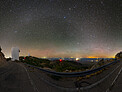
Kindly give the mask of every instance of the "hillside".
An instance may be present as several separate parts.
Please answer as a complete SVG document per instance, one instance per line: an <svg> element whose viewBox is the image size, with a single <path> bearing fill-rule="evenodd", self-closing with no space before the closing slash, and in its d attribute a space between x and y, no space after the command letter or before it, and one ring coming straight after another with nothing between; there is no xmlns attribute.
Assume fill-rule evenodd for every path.
<svg viewBox="0 0 122 92"><path fill-rule="evenodd" d="M4 64L6 60L4 55L1 51L2 50L0 46L0 64L0 65Z"/></svg>
<svg viewBox="0 0 122 92"><path fill-rule="evenodd" d="M28 57L20 57L20 61L24 63L30 64L36 66L46 69L47 69L59 72L70 72L83 71L89 68L91 68L91 65L86 65L76 62L72 61L68 61L64 60L60 61L59 60L51 61L47 59L38 58L30 56Z"/></svg>

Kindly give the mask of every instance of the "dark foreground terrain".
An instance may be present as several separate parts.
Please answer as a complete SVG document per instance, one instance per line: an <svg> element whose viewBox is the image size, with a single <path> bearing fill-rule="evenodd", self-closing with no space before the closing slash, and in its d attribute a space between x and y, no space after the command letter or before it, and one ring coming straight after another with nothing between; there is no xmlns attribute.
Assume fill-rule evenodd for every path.
<svg viewBox="0 0 122 92"><path fill-rule="evenodd" d="M53 86L49 85L49 83L47 83L42 79L46 79L47 77L37 70L26 66L22 63L11 62L7 62L9 63L4 66L0 67L0 92L71 92L71 90L64 91L66 90ZM92 77L86 80L87 81L91 83L94 83L100 80L115 69L116 69L106 80L94 87L85 91L72 91L75 92L98 92L99 89L99 92L122 92L122 73L121 69L122 65L122 62L119 62L108 69L100 74L100 75ZM114 85L113 84L111 88L111 85L113 81ZM110 91L107 91L107 89L110 89ZM75 86L71 88L74 88L75 90ZM60 82L59 83L60 85Z"/></svg>
<svg viewBox="0 0 122 92"><path fill-rule="evenodd" d="M60 92L60 90L56 90L58 89L52 87L48 85L42 81L38 80L38 76L36 76L30 75L30 74L24 65L17 63L13 62L9 62L9 64L1 68L0 69L0 92Z"/></svg>

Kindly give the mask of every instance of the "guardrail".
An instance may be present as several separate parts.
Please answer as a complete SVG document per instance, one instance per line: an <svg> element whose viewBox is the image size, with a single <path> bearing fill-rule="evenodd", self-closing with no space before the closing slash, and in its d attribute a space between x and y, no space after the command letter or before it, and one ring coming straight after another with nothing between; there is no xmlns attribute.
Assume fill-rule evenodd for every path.
<svg viewBox="0 0 122 92"><path fill-rule="evenodd" d="M92 74L105 68L117 62L118 61L114 61L110 63L102 66L94 69L92 70L85 71L79 72L74 72L70 73L58 72L46 70L42 68L38 67L28 64L25 63L25 65L27 65L31 67L35 68L42 71L52 75L63 77L81 77Z"/></svg>

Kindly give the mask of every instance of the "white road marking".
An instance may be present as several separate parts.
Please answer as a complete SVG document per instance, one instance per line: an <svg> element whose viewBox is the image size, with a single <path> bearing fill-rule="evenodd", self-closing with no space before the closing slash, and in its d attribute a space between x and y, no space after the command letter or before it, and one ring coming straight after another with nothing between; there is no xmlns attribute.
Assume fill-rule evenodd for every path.
<svg viewBox="0 0 122 92"><path fill-rule="evenodd" d="M122 70L122 67L114 80L111 85L113 85L117 79L120 74Z"/></svg>
<svg viewBox="0 0 122 92"><path fill-rule="evenodd" d="M30 82L33 87L33 88L35 92L39 92L39 90L37 88L34 84L29 74L27 69L23 66L21 65L25 70L29 79Z"/></svg>
<svg viewBox="0 0 122 92"><path fill-rule="evenodd" d="M106 92L110 92L110 87L112 87L116 81L120 74L122 70L122 68L121 68L118 73L117 75L111 84L111 85L106 91Z"/></svg>

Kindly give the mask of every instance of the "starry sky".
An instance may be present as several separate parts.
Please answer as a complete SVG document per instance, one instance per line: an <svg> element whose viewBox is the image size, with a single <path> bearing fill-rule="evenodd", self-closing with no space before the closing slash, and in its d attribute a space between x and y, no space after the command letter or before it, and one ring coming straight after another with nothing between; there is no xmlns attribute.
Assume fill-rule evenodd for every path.
<svg viewBox="0 0 122 92"><path fill-rule="evenodd" d="M11 55L11 48L14 47L19 47L21 52L20 51L20 55L24 56L28 55L28 53L33 56L40 57L113 57L114 55L122 50L122 26L121 9L121 5L122 1L120 0L0 0L0 44L6 57L12 56Z"/></svg>

